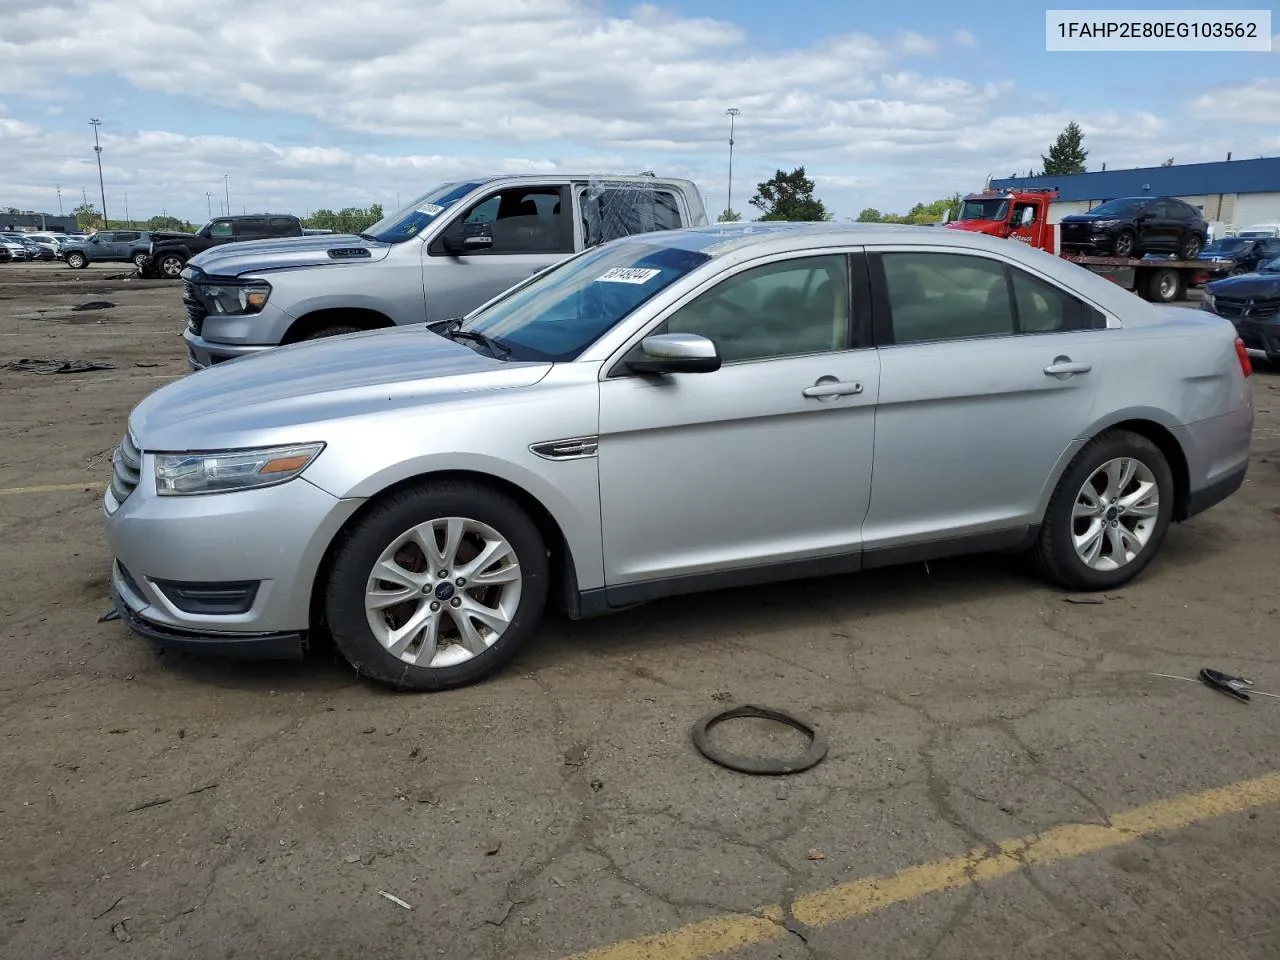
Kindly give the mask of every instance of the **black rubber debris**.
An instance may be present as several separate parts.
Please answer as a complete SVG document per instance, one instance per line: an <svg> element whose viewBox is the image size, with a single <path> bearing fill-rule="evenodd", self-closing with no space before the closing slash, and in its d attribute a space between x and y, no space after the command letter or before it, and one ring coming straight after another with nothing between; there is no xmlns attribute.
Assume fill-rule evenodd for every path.
<svg viewBox="0 0 1280 960"><path fill-rule="evenodd" d="M812 768L824 759L828 750L826 739L812 724L788 712L754 705L743 705L709 713L696 723L692 732L693 741L698 750L711 761L729 769L752 775L773 776L793 774ZM809 748L798 757L781 759L745 757L722 750L710 742L709 732L711 728L724 721L738 718L760 718L772 720L795 728L810 738Z"/></svg>
<svg viewBox="0 0 1280 960"><path fill-rule="evenodd" d="M64 374L116 369L113 364L97 361L41 358L25 358L5 363L2 369L39 374Z"/></svg>
<svg viewBox="0 0 1280 960"><path fill-rule="evenodd" d="M74 312L100 310L110 309L116 306L113 302L102 300L93 300L69 308Z"/></svg>

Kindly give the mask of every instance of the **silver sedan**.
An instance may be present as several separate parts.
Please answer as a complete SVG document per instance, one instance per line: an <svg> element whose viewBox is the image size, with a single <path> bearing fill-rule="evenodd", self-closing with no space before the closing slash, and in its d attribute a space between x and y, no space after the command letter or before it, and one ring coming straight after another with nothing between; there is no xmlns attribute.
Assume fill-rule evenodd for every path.
<svg viewBox="0 0 1280 960"><path fill-rule="evenodd" d="M1018 243L959 232L875 225L748 224L644 235L601 246L556 265L459 320L312 341L216 366L158 390L133 410L105 500L115 602L128 626L162 645L251 656L298 656L312 631L324 627L357 670L390 684L430 691L471 682L501 667L535 631L549 601L578 619L685 592L814 576L975 551L1025 551L1046 577L1072 590L1114 589L1153 561L1169 528L1232 494L1244 480L1252 420L1249 359L1229 322L1202 312L1151 305L1075 265Z"/></svg>

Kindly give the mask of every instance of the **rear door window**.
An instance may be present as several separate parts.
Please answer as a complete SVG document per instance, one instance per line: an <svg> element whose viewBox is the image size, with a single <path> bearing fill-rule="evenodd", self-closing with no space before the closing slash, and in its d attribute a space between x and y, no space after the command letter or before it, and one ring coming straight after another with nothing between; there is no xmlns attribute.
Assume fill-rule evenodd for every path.
<svg viewBox="0 0 1280 960"><path fill-rule="evenodd" d="M600 189L589 187L580 194L584 248L623 237L643 233L679 229L684 225L678 200L674 193L669 190L638 184L634 186L607 187Z"/></svg>
<svg viewBox="0 0 1280 960"><path fill-rule="evenodd" d="M288 233L294 230L297 222L290 218L284 217L276 217L269 220L269 230L272 235L280 235Z"/></svg>
<svg viewBox="0 0 1280 960"><path fill-rule="evenodd" d="M237 239L254 239L266 236L266 222L264 218L248 218L235 221L233 234Z"/></svg>

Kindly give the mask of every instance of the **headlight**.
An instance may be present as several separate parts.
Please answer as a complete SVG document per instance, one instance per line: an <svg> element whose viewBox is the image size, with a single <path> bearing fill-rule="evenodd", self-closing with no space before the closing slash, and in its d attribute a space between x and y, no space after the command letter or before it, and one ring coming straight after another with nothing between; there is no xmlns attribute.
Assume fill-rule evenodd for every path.
<svg viewBox="0 0 1280 960"><path fill-rule="evenodd" d="M254 314L260 312L268 300L271 288L267 283L259 281L242 284L201 284L200 291L203 298L209 306L211 313L223 315L233 315Z"/></svg>
<svg viewBox="0 0 1280 960"><path fill-rule="evenodd" d="M324 448L324 443L205 453L155 454L156 494L163 496L177 496L221 493L260 488L284 483L299 476Z"/></svg>
<svg viewBox="0 0 1280 960"><path fill-rule="evenodd" d="M1205 310L1215 311L1215 296L1206 290L1203 295L1202 305Z"/></svg>

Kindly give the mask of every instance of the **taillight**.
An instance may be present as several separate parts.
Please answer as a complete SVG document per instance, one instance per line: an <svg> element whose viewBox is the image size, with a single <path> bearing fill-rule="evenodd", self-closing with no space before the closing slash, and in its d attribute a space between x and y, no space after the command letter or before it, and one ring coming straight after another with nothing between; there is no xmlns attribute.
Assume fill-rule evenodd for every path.
<svg viewBox="0 0 1280 960"><path fill-rule="evenodd" d="M1241 338L1236 338L1234 344L1237 356L1243 376L1247 378L1252 375L1252 366L1251 361L1244 343Z"/></svg>

